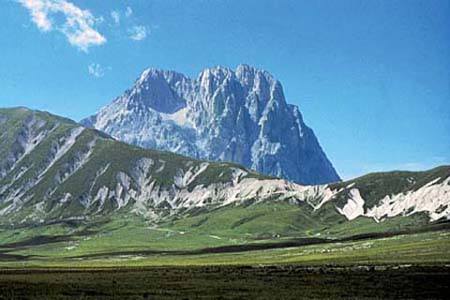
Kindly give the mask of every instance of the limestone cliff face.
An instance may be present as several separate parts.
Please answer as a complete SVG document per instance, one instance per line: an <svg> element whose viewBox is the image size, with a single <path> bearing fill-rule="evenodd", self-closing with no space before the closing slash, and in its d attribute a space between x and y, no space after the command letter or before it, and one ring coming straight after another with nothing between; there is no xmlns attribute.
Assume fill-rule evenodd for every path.
<svg viewBox="0 0 450 300"><path fill-rule="evenodd" d="M82 124L103 131L120 140L143 147L169 151L201 159L236 162L265 174L280 177L303 184L319 184L340 181L339 176L321 148L313 132L304 122L297 106L291 105L286 102L281 84L267 72L245 65L239 65L236 70L218 67L203 70L195 80L178 73L153 69L145 70L132 88L103 108L95 115L83 120Z"/></svg>

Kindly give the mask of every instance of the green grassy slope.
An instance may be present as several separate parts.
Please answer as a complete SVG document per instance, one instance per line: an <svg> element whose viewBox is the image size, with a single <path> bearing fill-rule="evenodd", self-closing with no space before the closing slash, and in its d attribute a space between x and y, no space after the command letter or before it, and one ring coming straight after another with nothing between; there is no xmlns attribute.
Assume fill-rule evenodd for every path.
<svg viewBox="0 0 450 300"><path fill-rule="evenodd" d="M185 172L191 168L199 167L204 162L167 152L147 150L116 141L96 130L86 129L76 137L74 144L58 158L57 150L63 148L70 135L79 125L72 121L43 112L29 110L25 108L14 108L12 109L0 109L0 132L3 132L0 143L0 211L11 206L11 200L17 198L19 209L10 213L0 214L0 224L19 223L25 222L31 225L41 222L71 218L100 217L118 209L118 196L108 198L105 204L98 200L86 209L83 204L88 199L93 200L103 186L111 190L115 190L119 181L118 176L122 173L130 177L130 189L138 186L136 175L138 162L144 159L151 160L153 164L147 176L151 176L153 181L162 188L169 188L175 184L174 178L181 171ZM227 163L209 163L209 165L187 188L191 190L197 185L201 184L205 185L231 181L233 169L245 169L235 164ZM248 170L243 178L269 178ZM26 152L24 141L29 145L34 145L32 151ZM128 212L135 199L130 199L129 205L122 210ZM167 205L163 203L158 209L164 211ZM69 201L62 200L70 193ZM39 203L44 204L37 210Z"/></svg>
<svg viewBox="0 0 450 300"><path fill-rule="evenodd" d="M388 195L403 193L416 190L435 179L440 178L436 182L436 184L443 182L446 178L450 177L450 166L440 166L428 171L423 172L399 171L372 173L348 181L332 184L330 186L331 188L336 190L350 186L358 189L362 197L365 201L364 208L367 209L378 203L378 201ZM341 204L345 203L348 193L344 192L339 195L337 202Z"/></svg>
<svg viewBox="0 0 450 300"><path fill-rule="evenodd" d="M369 239L354 241L329 243L262 250L234 252L228 253L172 254L168 253L142 253L117 255L105 253L100 256L87 256L75 250L72 254L69 250L63 251L29 251L34 255L24 259L8 259L4 256L0 261L0 267L87 267L91 268L102 267L160 266L205 265L223 265L292 264L321 265L379 265L387 264L442 265L450 263L450 231L440 231L403 235L391 237ZM25 255L27 251L22 251L18 255ZM10 251L9 255L14 255Z"/></svg>
<svg viewBox="0 0 450 300"><path fill-rule="evenodd" d="M200 249L234 245L238 246L273 243L284 243L293 240L305 240L316 239L331 240L344 239L364 234L382 234L417 230L428 225L428 219L422 214L407 218L401 217L393 218L379 224L371 219L362 217L350 222L346 221L332 208L313 213L307 205L294 206L283 202L279 203L264 203L248 206L231 206L192 216L177 217L159 224L150 223L139 217L125 214L114 217L108 217L95 223L76 222L18 228L8 228L4 227L0 229L0 253L20 255L24 258L36 256L46 259L96 255L117 256L125 252L137 255L150 252L194 251Z"/></svg>
<svg viewBox="0 0 450 300"><path fill-rule="evenodd" d="M161 187L174 187L174 179L180 170L186 171L205 162L166 152L146 150L119 142L95 130L85 129L70 148L58 159L53 162L55 152L78 126L75 122L46 113L21 108L0 110L0 211L8 209L12 203L20 205L21 209L0 215L0 263L34 265L77 263L84 265L98 261L100 265L108 265L108 256L121 263L120 255L126 255L124 264L144 261L145 265L152 264L191 263L233 262L232 254L223 253L218 256L203 253L204 249L232 246L244 247L270 244L289 245L293 240L297 249L324 249L357 243L347 241L363 234L377 239L382 234L413 233L430 227L428 216L424 213L389 218L379 223L370 218L362 217L349 221L335 209L347 202L348 185L360 189L367 210L385 196L414 190L439 177L439 183L450 176L450 167L446 166L423 172L397 172L370 174L350 181L329 185L334 190L345 189L334 199L315 211L307 202L272 201L257 203L252 201L220 207L211 205L172 214L166 202L147 210L166 216L162 220L151 220L130 211L135 199L130 199L129 204L119 209L117 199L107 198L103 205L99 200L86 208L82 202L89 198L93 198L103 186L116 191L120 173L129 174L131 188L138 186L136 166L143 158L153 161L149 175ZM419 233L399 238L401 242L420 252L427 246L431 247L424 261L439 260L438 253L443 254L442 259L449 260L445 253L448 236L445 229L442 233ZM210 163L206 170L186 187L190 191L197 186L231 181L233 169L244 169L238 165L227 163ZM266 261L266 252L258 249L254 257L249 253L240 253L235 263L270 263L291 262L287 259L275 258L281 250L271 249L266 251L277 254ZM313 262L318 254L314 252L314 256L296 257L292 262ZM27 139L35 144L32 151L24 155L23 141ZM366 258L377 253L367 250L354 254ZM412 262L414 254L401 247L403 255ZM248 170L248 178L268 178ZM301 241L320 244L297 247ZM281 252L280 257L290 257L291 253L286 249ZM343 262L353 256L331 257ZM390 237L392 247L396 249L396 238ZM321 253L318 262L328 262ZM69 193L70 201L61 201ZM381 260L389 261L387 253ZM321 199L306 199L315 203ZM44 136L41 142L36 142L40 136ZM6 201L12 195L15 201Z"/></svg>

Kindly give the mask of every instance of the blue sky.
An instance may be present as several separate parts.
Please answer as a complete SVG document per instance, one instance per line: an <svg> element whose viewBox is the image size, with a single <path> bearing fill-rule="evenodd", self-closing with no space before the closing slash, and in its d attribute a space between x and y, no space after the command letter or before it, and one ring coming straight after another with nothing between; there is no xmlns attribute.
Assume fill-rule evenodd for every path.
<svg viewBox="0 0 450 300"><path fill-rule="evenodd" d="M202 68L218 65L233 67L243 62L268 70L282 82L288 102L299 105L305 120L315 131L325 151L342 177L348 178L374 171L397 169L419 170L450 163L450 0L331 1L195 0L190 1L160 0L120 1L92 0L0 0L0 50L0 106L24 106L49 111L78 120L93 113L129 87L145 67L155 67L176 70L195 77Z"/></svg>

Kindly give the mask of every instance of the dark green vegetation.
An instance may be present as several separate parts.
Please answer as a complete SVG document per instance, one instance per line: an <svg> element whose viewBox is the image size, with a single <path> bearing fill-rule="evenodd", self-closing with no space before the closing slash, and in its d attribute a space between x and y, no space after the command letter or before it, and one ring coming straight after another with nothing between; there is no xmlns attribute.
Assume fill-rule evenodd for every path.
<svg viewBox="0 0 450 300"><path fill-rule="evenodd" d="M103 269L79 270L50 270L42 269L20 270L0 270L0 299L157 299L208 299L212 298L227 299L309 299L313 298L328 299L359 299L363 298L378 299L396 298L407 299L445 299L449 293L450 272L447 267L409 267L399 268L390 266L374 267L327 268L319 267L315 268L288 265L284 266L266 266L254 267L230 266L186 267Z"/></svg>

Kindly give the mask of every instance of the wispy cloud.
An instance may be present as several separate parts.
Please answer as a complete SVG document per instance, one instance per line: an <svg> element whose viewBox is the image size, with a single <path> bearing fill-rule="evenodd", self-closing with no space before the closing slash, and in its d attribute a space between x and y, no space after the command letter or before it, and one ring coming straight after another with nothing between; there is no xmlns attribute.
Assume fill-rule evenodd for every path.
<svg viewBox="0 0 450 300"><path fill-rule="evenodd" d="M88 67L88 73L93 76L99 78L104 76L105 72L105 70L100 64L96 63L91 63Z"/></svg>
<svg viewBox="0 0 450 300"><path fill-rule="evenodd" d="M89 10L83 10L72 3L64 0L18 0L22 5L29 10L32 20L41 31L48 32L54 30L58 31L64 34L68 40L70 44L86 52L89 47L101 45L106 42L106 38L94 29L95 24L101 22L102 18L95 18ZM62 15L64 17L62 22L54 16L56 15Z"/></svg>
<svg viewBox="0 0 450 300"><path fill-rule="evenodd" d="M111 17L116 25L120 24L120 12L115 10L114 10L112 11L111 12Z"/></svg>
<svg viewBox="0 0 450 300"><path fill-rule="evenodd" d="M130 17L133 13L133 11L131 7L127 6L125 11L125 15L126 17Z"/></svg>
<svg viewBox="0 0 450 300"><path fill-rule="evenodd" d="M136 17L133 10L130 6L126 6L125 9L114 9L110 11L110 25L113 25L119 34L125 33L128 38L135 41L141 41L147 38L150 34L150 30L148 26L142 25L136 22Z"/></svg>
<svg viewBox="0 0 450 300"><path fill-rule="evenodd" d="M119 25L121 21L122 18L129 18L132 16L133 12L132 8L128 6L127 6L125 10L122 11L118 9L116 10L112 10L110 13L112 20L115 25Z"/></svg>
<svg viewBox="0 0 450 300"><path fill-rule="evenodd" d="M139 41L140 41L146 38L148 34L148 30L147 27L138 25L140 26L133 26L129 31L129 36L132 40Z"/></svg>

